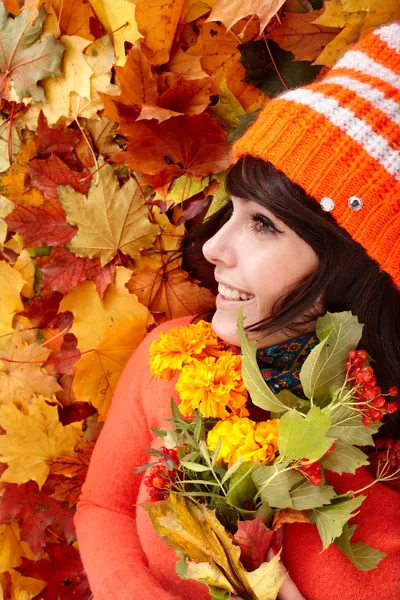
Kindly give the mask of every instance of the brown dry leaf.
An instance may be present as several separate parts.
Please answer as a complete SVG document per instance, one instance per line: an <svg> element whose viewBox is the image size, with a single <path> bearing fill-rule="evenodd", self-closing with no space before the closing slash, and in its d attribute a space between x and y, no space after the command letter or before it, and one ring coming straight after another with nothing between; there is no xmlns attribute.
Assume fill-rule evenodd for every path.
<svg viewBox="0 0 400 600"><path fill-rule="evenodd" d="M135 259L139 259L141 249L151 247L159 231L158 226L149 222L149 209L145 204L140 190L132 178L121 189L111 166L105 164L99 172L99 181L98 185L93 181L87 198L74 190L69 186L59 188L59 199L67 215L68 222L78 226L78 233L69 244L69 249L76 255L82 257L99 258L104 267L119 251Z"/></svg>
<svg viewBox="0 0 400 600"><path fill-rule="evenodd" d="M276 530L286 523L292 523L296 522L303 523L312 523L309 517L312 511L301 511L293 509L283 509L275 511L272 525L272 529Z"/></svg>
<svg viewBox="0 0 400 600"><path fill-rule="evenodd" d="M163 3L158 0L136 0L136 19L139 31L144 35L143 51L146 55L150 63L154 65L160 65L168 62L171 48L181 13L184 4L184 0L165 0Z"/></svg>
<svg viewBox="0 0 400 600"><path fill-rule="evenodd" d="M171 57L166 67L167 72L170 72L179 75L183 75L187 79L200 79L208 76L206 72L201 67L200 56L193 56L189 55L180 48L171 56Z"/></svg>
<svg viewBox="0 0 400 600"><path fill-rule="evenodd" d="M341 29L337 27L330 27L318 25L314 22L317 17L323 13L323 9L312 11L308 13L288 13L281 19L281 25L273 29L266 37L276 42L281 48L294 54L294 61L314 61L321 53L324 48L340 33Z"/></svg>
<svg viewBox="0 0 400 600"><path fill-rule="evenodd" d="M253 15L257 15L259 19L260 29L260 34L284 3L286 0L218 0L206 22L219 21L223 23L228 30L229 30L239 21L243 18Z"/></svg>
<svg viewBox="0 0 400 600"><path fill-rule="evenodd" d="M6 404L14 402L27 404L31 401L34 394L42 394L49 397L53 394L62 389L53 376L48 375L42 370L42 366L46 361L51 351L35 343L27 344L23 341L20 334L15 331L8 341L5 350L0 352L0 403ZM13 361L19 362L7 362L4 358Z"/></svg>
<svg viewBox="0 0 400 600"><path fill-rule="evenodd" d="M112 157L121 149L115 141L115 135L118 128L118 123L111 121L103 115L100 119L90 120L86 123L86 128L90 134L95 148L99 153L105 156Z"/></svg>
<svg viewBox="0 0 400 600"><path fill-rule="evenodd" d="M8 404L0 407L0 419L2 426L7 434L0 436L0 462L6 463L8 467L1 476L0 481L21 484L31 480L36 481L41 489L46 480L50 470L46 460L66 455L73 455L75 445L81 438L82 425L77 423L65 426L59 422L57 407L48 405L45 397L37 396L34 403L24 408L24 412L20 411L14 404Z"/></svg>
<svg viewBox="0 0 400 600"><path fill-rule="evenodd" d="M128 289L138 297L139 301L149 308L156 320L156 324L160 324L168 320L188 315L192 315L207 309L215 305L215 297L208 289L197 286L197 280L190 279L187 272L178 268L163 275L161 271L155 272L149 268L141 268L131 279L127 285Z"/></svg>

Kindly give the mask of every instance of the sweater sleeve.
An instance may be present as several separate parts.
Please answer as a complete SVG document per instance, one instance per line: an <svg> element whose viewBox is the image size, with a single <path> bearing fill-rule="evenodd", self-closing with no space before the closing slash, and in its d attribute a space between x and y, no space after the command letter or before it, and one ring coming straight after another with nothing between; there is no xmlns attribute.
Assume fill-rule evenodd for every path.
<svg viewBox="0 0 400 600"><path fill-rule="evenodd" d="M145 338L130 358L119 380L108 415L92 455L86 479L81 491L74 520L82 562L95 600L155 600L175 600L154 577L148 568L145 556L139 540L136 525L136 502L142 477L133 474L137 467L149 462L145 449L151 445L152 436L142 401L142 390L151 376L148 368L149 346L161 331L167 331L170 327L182 324L182 319L174 319L155 328Z"/></svg>

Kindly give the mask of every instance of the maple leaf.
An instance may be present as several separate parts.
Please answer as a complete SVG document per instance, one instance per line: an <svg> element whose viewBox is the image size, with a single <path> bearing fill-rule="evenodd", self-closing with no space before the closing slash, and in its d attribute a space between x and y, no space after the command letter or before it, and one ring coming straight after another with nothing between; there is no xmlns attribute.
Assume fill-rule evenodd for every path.
<svg viewBox="0 0 400 600"><path fill-rule="evenodd" d="M106 330L104 335L94 352L83 355L77 364L73 385L76 398L80 401L89 402L98 409L99 421L105 421L117 383L124 367L129 358L144 338L146 333L145 322L128 320Z"/></svg>
<svg viewBox="0 0 400 600"><path fill-rule="evenodd" d="M15 520L19 522L21 535L37 558L38 558L46 541L45 532L46 528L50 526L52 530L59 534L63 533L69 543L76 539L73 523L73 512L51 497L47 490L40 491L36 482L29 482L23 485L1 483L0 488L2 492L0 510L0 524Z"/></svg>
<svg viewBox="0 0 400 600"><path fill-rule="evenodd" d="M184 115L159 123L154 120L136 122L124 129L124 133L130 143L130 147L118 156L118 162L126 163L130 168L152 176L146 178L145 183L152 183L155 189L186 173L196 176L203 176L221 172L228 168L233 162L230 146L226 141L226 134L219 124L207 114L203 114L191 116Z"/></svg>
<svg viewBox="0 0 400 600"><path fill-rule="evenodd" d="M21 291L25 284L25 282L20 273L3 261L0 264L0 287L1 291L0 302L0 334L7 333L12 331L12 325L14 314L24 309L21 298Z"/></svg>
<svg viewBox="0 0 400 600"><path fill-rule="evenodd" d="M45 582L37 579L22 576L19 572L13 569L10 569L4 573L0 573L0 590L3 589L4 600L31 600L35 597L37 597L44 588L46 584Z"/></svg>
<svg viewBox="0 0 400 600"><path fill-rule="evenodd" d="M215 296L207 289L198 286L198 281L190 278L187 272L178 268L167 272L154 271L150 268L142 268L133 274L127 286L130 291L137 296L140 302L149 308L156 320L157 324L179 317L194 314L210 308L215 304Z"/></svg>
<svg viewBox="0 0 400 600"><path fill-rule="evenodd" d="M252 15L258 15L260 31L261 33L285 2L285 0L217 0L206 22L215 21L219 21L223 23L228 30L229 30L239 21L243 18Z"/></svg>
<svg viewBox="0 0 400 600"><path fill-rule="evenodd" d="M84 600L89 600L91 594L89 585L80 556L76 548L65 543L59 544L49 544L45 547L49 560L44 559L35 562L23 559L19 571L24 575L47 581L47 585L40 595L40 600L69 600L74 597ZM52 574L49 580L49 573Z"/></svg>
<svg viewBox="0 0 400 600"><path fill-rule="evenodd" d="M19 152L15 157L14 161L11 166L7 171L0 175L0 194L4 195L9 201L21 202L34 206L38 206L42 204L45 199L39 189L33 189L26 193L24 192L25 178L27 173L26 162L30 159L34 157L37 153L33 132L27 131L21 143L21 147Z"/></svg>
<svg viewBox="0 0 400 600"><path fill-rule="evenodd" d="M4 351L0 351L0 400L3 404L14 402L29 402L35 393L42 394L50 396L57 391L61 389L55 378L42 371L41 367L46 361L51 351L35 343L31 344L25 344L19 333L15 331L10 338Z"/></svg>
<svg viewBox="0 0 400 600"><path fill-rule="evenodd" d="M92 182L89 194L87 199L73 190L70 186L64 187L59 187L58 192L60 201L67 214L68 222L78 226L78 234L71 240L69 247L76 255L82 257L99 258L104 267L119 251L130 256L135 259L139 258L141 250L151 246L159 231L159 227L148 220L148 207L145 206L141 192L132 178L121 189L111 166L105 164L99 172L99 183Z"/></svg>
<svg viewBox="0 0 400 600"><path fill-rule="evenodd" d="M27 164L27 169L30 179L26 180L25 191L29 190L33 186L39 188L42 192L45 198L55 200L58 198L57 193L57 186L62 185L64 186L69 185L82 194L87 194L89 190L92 177L90 170L84 166L80 172L71 170L57 155L51 154L49 158L43 159L33 158Z"/></svg>
<svg viewBox="0 0 400 600"><path fill-rule="evenodd" d="M36 158L44 159L49 158L51 154L56 154L71 170L79 171L82 167L75 154L74 150L82 138L80 132L61 125L57 127L50 127L42 110L38 114L36 133L34 139L36 147Z"/></svg>
<svg viewBox="0 0 400 600"><path fill-rule="evenodd" d="M94 146L99 153L105 156L112 157L121 150L115 139L116 129L118 129L118 123L111 121L104 116L103 115L100 119L90 120L86 123L86 128L90 133Z"/></svg>
<svg viewBox="0 0 400 600"><path fill-rule="evenodd" d="M324 48L342 31L336 27L329 27L312 23L316 18L324 12L324 9L312 11L308 13L286 13L281 20L281 24L266 35L267 38L275 41L281 48L294 54L294 61L302 61L300 60L314 61L321 53Z"/></svg>
<svg viewBox="0 0 400 600"><path fill-rule="evenodd" d="M91 26L90 21L97 18L92 8L89 3L81 0L69 0L66 2L63 0L47 0L45 4L47 11L55 17L56 25L55 29L58 30L55 36L59 37L60 33L72 36L76 35L92 41L94 36L91 32Z"/></svg>
<svg viewBox="0 0 400 600"><path fill-rule="evenodd" d="M60 67L61 57L65 47L51 35L40 40L43 22L46 17L46 12L42 7L34 24L30 23L30 10L25 10L15 18L11 18L1 2L0 7L0 96L8 100L15 100L12 96L12 88L20 99L31 98L38 101L45 101L43 90L36 82L61 74Z"/></svg>
<svg viewBox="0 0 400 600"><path fill-rule="evenodd" d="M35 294L34 288L35 278L35 266L33 261L29 254L26 250L22 250L14 264L14 269L20 273L25 282L25 284L21 290L21 294L26 298L32 298Z"/></svg>
<svg viewBox="0 0 400 600"><path fill-rule="evenodd" d="M65 248L65 247L53 248L50 255L36 259L36 263L41 269L43 276L40 288L41 292L57 291L66 294L83 281L95 279L102 276L102 268L99 259L79 258Z"/></svg>
<svg viewBox="0 0 400 600"><path fill-rule="evenodd" d="M138 29L144 36L143 50L151 64L158 65L165 63L169 60L169 55L184 3L184 0L167 0L160 3L158 0L136 0L136 18Z"/></svg>
<svg viewBox="0 0 400 600"><path fill-rule="evenodd" d="M63 502L67 502L70 508L76 505L81 489L86 477L89 464L95 444L94 440L80 444L79 451L73 456L66 456L52 461L48 461L51 469L49 478L46 483L46 488L49 482L54 482L54 488L50 495L50 497Z"/></svg>
<svg viewBox="0 0 400 600"><path fill-rule="evenodd" d="M25 412L21 412L14 404L8 404L0 407L0 419L6 434L0 436L0 462L7 463L8 467L1 476L0 481L5 482L22 484L32 480L38 483L40 490L43 486L51 469L46 460L65 455L73 455L75 445L81 437L81 426L75 423L64 427L58 420L57 408L46 403L46 399L41 396L37 396L35 402L25 408Z"/></svg>
<svg viewBox="0 0 400 600"><path fill-rule="evenodd" d="M134 4L127 0L89 0L91 5L106 31L111 34L114 42L115 51L117 58L116 64L120 66L124 65L126 60L125 51L125 41L134 44L142 37L137 26L135 13L137 9Z"/></svg>
<svg viewBox="0 0 400 600"><path fill-rule="evenodd" d="M4 244L7 234L7 225L5 221L4 222L4 217L8 216L12 211L14 207L14 203L9 201L5 197L0 195L0 245Z"/></svg>
<svg viewBox="0 0 400 600"><path fill-rule="evenodd" d="M238 530L234 536L234 540L241 550L240 559L247 568L252 571L261 566L266 560L267 551L272 543L273 533L263 522L259 515L254 521L238 521Z"/></svg>
<svg viewBox="0 0 400 600"><path fill-rule="evenodd" d="M76 233L77 229L73 226L66 222L65 213L58 200L51 199L46 201L42 206L38 207L30 206L23 203L18 204L5 220L9 228L22 236L24 243L24 247L31 247L44 245L55 246L60 246L65 244L71 240Z"/></svg>
<svg viewBox="0 0 400 600"><path fill-rule="evenodd" d="M35 555L31 551L27 542L21 539L21 535L18 523L11 521L0 526L0 573L2 573L13 567L18 567L21 563L24 557L35 559Z"/></svg>
<svg viewBox="0 0 400 600"><path fill-rule="evenodd" d="M49 359L49 364L47 364L47 373L54 375L64 373L73 375L75 371L74 364L79 360L80 354L79 350L77 350L77 341L74 335L70 334L62 335L62 343L59 350L50 354Z"/></svg>

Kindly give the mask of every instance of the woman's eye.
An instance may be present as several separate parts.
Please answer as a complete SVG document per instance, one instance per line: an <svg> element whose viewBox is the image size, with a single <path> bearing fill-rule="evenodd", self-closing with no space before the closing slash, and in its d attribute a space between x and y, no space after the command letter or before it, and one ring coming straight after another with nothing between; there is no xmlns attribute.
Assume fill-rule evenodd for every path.
<svg viewBox="0 0 400 600"><path fill-rule="evenodd" d="M278 229L270 219L264 215L258 214L254 214L250 217L254 224L251 229L255 234L262 233L279 233Z"/></svg>

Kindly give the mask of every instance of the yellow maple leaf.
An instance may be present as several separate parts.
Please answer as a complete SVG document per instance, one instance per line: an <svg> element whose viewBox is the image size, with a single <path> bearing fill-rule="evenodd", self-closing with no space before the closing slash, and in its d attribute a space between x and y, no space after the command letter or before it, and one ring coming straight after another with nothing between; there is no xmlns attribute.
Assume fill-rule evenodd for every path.
<svg viewBox="0 0 400 600"><path fill-rule="evenodd" d="M235 24L243 18L252 15L258 15L260 31L261 33L270 21L285 2L285 0L218 0L206 22L219 21L223 23L228 30L232 28Z"/></svg>
<svg viewBox="0 0 400 600"><path fill-rule="evenodd" d="M0 576L0 600L31 600L39 594L43 590L46 585L46 582L42 580L24 576L14 569L10 569L5 573ZM11 595L1 596L1 587L11 592Z"/></svg>
<svg viewBox="0 0 400 600"><path fill-rule="evenodd" d="M25 282L25 284L21 291L22 295L27 298L30 298L34 296L35 265L27 250L22 250L15 263L14 264L14 269L18 271L21 275Z"/></svg>
<svg viewBox="0 0 400 600"><path fill-rule="evenodd" d="M18 312L22 311L24 307L22 302L20 293L26 282L18 271L14 269L8 264L1 260L0 265L0 288L1 292L0 297L0 335L14 331L12 325L14 315Z"/></svg>
<svg viewBox="0 0 400 600"><path fill-rule="evenodd" d="M24 131L25 135L19 152L15 157L14 161L9 169L0 175L0 193L10 201L17 202L23 202L32 206L40 206L44 201L44 197L41 191L37 188L33 188L27 192L24 192L25 180L27 172L26 164L32 157L36 156L37 152L33 131ZM25 125L24 118L17 119L19 128ZM35 130L37 126L37 118L32 124ZM31 108L27 114L31 112Z"/></svg>
<svg viewBox="0 0 400 600"><path fill-rule="evenodd" d="M99 415L99 422L104 421L107 415L117 383L124 367L132 354L146 335L146 322L142 320L128 320L106 330L102 339L94 352L86 354L76 363L76 371L73 384L73 388L77 401L90 403L97 408Z"/></svg>
<svg viewBox="0 0 400 600"><path fill-rule="evenodd" d="M99 170L99 183L93 181L87 198L69 186L59 186L58 193L60 202L66 212L68 222L78 226L79 232L68 245L70 250L80 257L99 258L104 267L119 251L130 256L135 259L139 259L141 250L152 246L155 239L159 232L159 227L149 221L149 210L136 183L131 178L121 189L111 166L105 165Z"/></svg>
<svg viewBox="0 0 400 600"><path fill-rule="evenodd" d="M7 217L11 213L14 208L14 203L10 201L5 197L0 194L0 245L3 245L5 241L7 233L7 225L3 218Z"/></svg>
<svg viewBox="0 0 400 600"><path fill-rule="evenodd" d="M0 436L0 462L6 463L8 467L1 476L0 481L21 484L32 480L36 481L40 489L44 485L50 470L47 459L53 459L65 455L73 455L75 445L81 438L82 423L74 423L70 425L64 426L59 422L57 407L46 404L46 398L42 396L37 396L34 403L24 407L24 413L13 404L8 404L0 407L0 420L2 428L6 431L5 435Z"/></svg>
<svg viewBox="0 0 400 600"><path fill-rule="evenodd" d="M71 94L74 93L85 99L89 104L91 91L90 83L91 77L93 72L84 57L83 52L90 43L87 39L76 36L70 36L64 35L60 39L65 48L61 65L62 76L48 79L43 82L43 86L47 103L42 103L40 107L36 107L36 110L42 109L47 118L49 124L56 123L60 117L75 118L71 110Z"/></svg>
<svg viewBox="0 0 400 600"><path fill-rule="evenodd" d="M135 0L136 4L136 18L138 27L141 33L145 36L142 50L151 64L158 65L166 63L169 59L169 55L184 4L184 0L164 0L162 3L157 0Z"/></svg>
<svg viewBox="0 0 400 600"><path fill-rule="evenodd" d="M127 0L89 0L91 5L106 31L112 34L117 59L116 64L120 66L124 65L126 61L125 48L125 41L134 44L142 37L138 29L135 16L136 9L135 4Z"/></svg>
<svg viewBox="0 0 400 600"><path fill-rule="evenodd" d="M31 560L36 560L26 541L21 541L20 530L17 522L11 521L0 526L0 573L3 573L13 567L17 567L21 564L23 556Z"/></svg>
<svg viewBox="0 0 400 600"><path fill-rule="evenodd" d="M149 325L155 322L145 305L140 303L136 295L130 293L125 284L129 281L132 274L131 270L121 266L116 268L115 282L106 290L103 300L99 298L94 283L87 281L80 284L65 297L60 304L60 312L71 311L74 316L74 322L70 331L78 338L78 347L81 352L92 350L97 348L106 330L127 320L145 322Z"/></svg>
<svg viewBox="0 0 400 600"><path fill-rule="evenodd" d="M41 367L45 362L51 351L35 343L30 344L26 344L19 333L15 331L7 343L5 350L0 352L0 402L4 404L15 402L29 402L35 393L50 396L54 393L62 389L54 377L43 372ZM1 359L7 359L11 361L22 361L20 362L9 362Z"/></svg>

